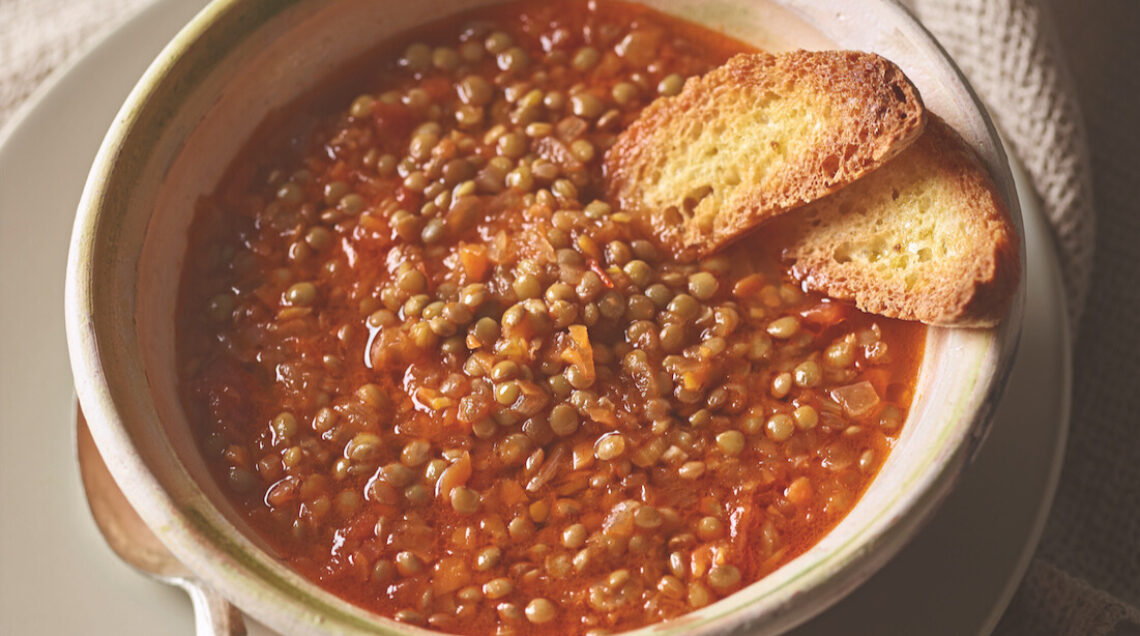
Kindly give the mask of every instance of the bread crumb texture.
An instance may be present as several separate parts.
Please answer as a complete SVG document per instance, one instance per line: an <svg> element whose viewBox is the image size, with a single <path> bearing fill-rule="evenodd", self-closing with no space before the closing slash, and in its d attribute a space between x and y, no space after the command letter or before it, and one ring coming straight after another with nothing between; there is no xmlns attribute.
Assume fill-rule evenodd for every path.
<svg viewBox="0 0 1140 636"><path fill-rule="evenodd" d="M659 99L647 107L607 153L605 164L611 199L632 212L678 256L696 257L715 251L763 221L817 199L857 179L905 149L922 131L926 116L918 93L896 65L876 55L852 51L798 51L779 55L741 54L703 76L689 79L677 97Z"/></svg>
<svg viewBox="0 0 1140 636"><path fill-rule="evenodd" d="M964 141L946 123L931 115L925 132L915 144L877 171L834 194L811 204L765 229L779 236L791 237L782 255L791 260L793 273L810 289L838 298L853 300L860 309L877 314L947 326L991 326L1006 314L1020 274L1017 234L992 179Z"/></svg>

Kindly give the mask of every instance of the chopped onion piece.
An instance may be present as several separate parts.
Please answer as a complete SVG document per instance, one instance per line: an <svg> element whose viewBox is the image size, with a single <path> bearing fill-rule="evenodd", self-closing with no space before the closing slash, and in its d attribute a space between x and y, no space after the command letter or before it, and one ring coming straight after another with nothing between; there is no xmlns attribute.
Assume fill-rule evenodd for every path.
<svg viewBox="0 0 1140 636"><path fill-rule="evenodd" d="M830 393L832 398L841 405L848 416L857 418L866 415L879 403L880 399L876 391L869 381L864 380L854 384L833 389Z"/></svg>
<svg viewBox="0 0 1140 636"><path fill-rule="evenodd" d="M566 447L560 445L554 451L549 458L545 461L536 474L528 483L526 487L527 491L532 493L536 492L553 479L556 475L566 455Z"/></svg>
<svg viewBox="0 0 1140 636"><path fill-rule="evenodd" d="M614 505L606 517L603 523L603 532L609 535L623 537L632 535L634 531L634 514L640 506L638 502L631 500L625 500Z"/></svg>

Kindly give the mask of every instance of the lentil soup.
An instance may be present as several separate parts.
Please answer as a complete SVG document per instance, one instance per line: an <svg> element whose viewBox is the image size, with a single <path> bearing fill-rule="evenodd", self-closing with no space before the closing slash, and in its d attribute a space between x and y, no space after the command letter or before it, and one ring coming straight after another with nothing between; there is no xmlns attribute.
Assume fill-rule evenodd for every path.
<svg viewBox="0 0 1140 636"><path fill-rule="evenodd" d="M320 585L363 607L405 622L461 634L620 631L679 616L756 581L811 546L852 508L892 448L909 406L926 332L924 326L878 318L798 289L778 262L779 238L751 241L699 263L678 263L603 198L601 156L641 107L748 47L702 28L626 3L524 3L486 8L383 45L317 96L269 121L196 214L180 294L177 328L180 391L200 449L233 504L285 561Z"/></svg>

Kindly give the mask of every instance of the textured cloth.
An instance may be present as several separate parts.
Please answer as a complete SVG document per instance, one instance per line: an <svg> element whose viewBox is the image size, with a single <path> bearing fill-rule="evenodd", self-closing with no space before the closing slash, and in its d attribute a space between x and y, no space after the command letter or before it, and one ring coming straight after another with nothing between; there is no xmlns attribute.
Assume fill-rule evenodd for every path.
<svg viewBox="0 0 1140 636"><path fill-rule="evenodd" d="M912 9L946 47L972 83L1029 174L1055 232L1076 335L1072 427L1056 501L1038 552L996 632L1003 635L1140 633L1140 332L1140 204L1140 165L1135 156L1140 147L1137 101L1140 97L1140 4L1132 0L1056 0L911 0Z"/></svg>
<svg viewBox="0 0 1140 636"><path fill-rule="evenodd" d="M0 126L4 125L16 110L47 77L50 73L136 9L146 4L150 0L0 0Z"/></svg>
<svg viewBox="0 0 1140 636"><path fill-rule="evenodd" d="M914 12L950 52L983 101L989 105L996 124L1025 166L1056 234L1062 262L1062 272L1070 298L1069 313L1075 329L1082 309L1092 269L1095 220L1082 119L1058 39L1054 36L1047 6L1026 0L909 0Z"/></svg>
<svg viewBox="0 0 1140 636"><path fill-rule="evenodd" d="M908 4L951 53L991 109L996 122L1027 169L1056 235L1076 335L1072 429L1056 501L1036 557L996 632L1002 635L1042 634L1087 635L1140 633L1140 598L1140 292L1140 109L1140 3L1135 0L906 0ZM111 26L150 0L0 0L0 127L51 72Z"/></svg>

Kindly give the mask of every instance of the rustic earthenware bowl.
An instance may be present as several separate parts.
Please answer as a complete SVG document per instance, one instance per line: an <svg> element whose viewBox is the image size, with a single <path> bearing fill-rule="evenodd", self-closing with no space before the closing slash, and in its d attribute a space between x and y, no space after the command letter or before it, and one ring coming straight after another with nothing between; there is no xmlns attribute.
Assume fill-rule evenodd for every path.
<svg viewBox="0 0 1140 636"><path fill-rule="evenodd" d="M188 226L197 198L212 192L224 169L268 112L307 92L331 71L389 36L488 0L385 1L381 0L219 0L207 8L168 45L134 89L110 129L92 169L78 213L69 256L66 303L68 340L77 390L97 444L126 495L163 542L196 573L255 618L284 633L413 633L422 631L367 612L319 588L276 559L225 500L197 451L175 390L174 309ZM1021 325L1022 291L1005 323L993 330L930 329L913 408L896 447L861 501L823 541L763 580L679 620L649 627L642 631L683 634L747 629L752 633L773 633L793 626L826 609L895 555L948 493L981 440L1010 364ZM886 0L650 0L646 3L769 50L843 48L875 51L898 63L918 86L928 107L955 127L987 162L1020 227L1017 202L1004 153L979 103L945 53L899 4Z"/></svg>

